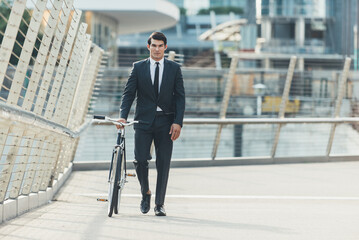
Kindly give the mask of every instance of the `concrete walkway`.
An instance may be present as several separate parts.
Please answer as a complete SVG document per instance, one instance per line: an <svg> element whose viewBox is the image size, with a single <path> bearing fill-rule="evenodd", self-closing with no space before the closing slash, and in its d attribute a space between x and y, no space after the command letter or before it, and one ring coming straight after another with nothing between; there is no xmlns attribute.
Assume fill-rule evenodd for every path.
<svg viewBox="0 0 359 240"><path fill-rule="evenodd" d="M99 197L105 197L107 189L107 171L74 172L64 187L52 203L0 225L0 239L27 239L31 240L48 239L74 240L79 239L190 239L286 239L321 239L325 240L336 239L355 240L359 239L359 162L298 164L243 166L196 168L181 168L171 169L170 179L166 203L167 217L155 217L152 209L146 216L139 212L139 185L136 179L130 178L123 195L120 213L112 218L107 217L107 203L95 201ZM154 192L155 170L151 168L151 185ZM152 206L155 201L152 196Z"/></svg>

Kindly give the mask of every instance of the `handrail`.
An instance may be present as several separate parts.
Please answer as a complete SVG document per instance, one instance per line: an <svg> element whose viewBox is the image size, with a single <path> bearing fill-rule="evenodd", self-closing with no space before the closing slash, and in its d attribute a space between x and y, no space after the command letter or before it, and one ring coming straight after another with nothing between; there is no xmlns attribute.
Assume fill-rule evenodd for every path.
<svg viewBox="0 0 359 240"><path fill-rule="evenodd" d="M306 123L359 123L359 117L340 117L336 118L281 118L283 119L277 118L227 118L223 119L211 118L184 118L184 124L216 124L214 125L223 124L282 124L291 123L295 124Z"/></svg>
<svg viewBox="0 0 359 240"><path fill-rule="evenodd" d="M69 135L73 137L73 136L77 135L76 133L68 128L67 128L62 125L46 119L32 112L26 111L10 105L0 102L0 113L2 118L14 121L17 121L31 125L37 126L38 127L56 132L61 134L65 134Z"/></svg>
<svg viewBox="0 0 359 240"><path fill-rule="evenodd" d="M337 118L285 118L281 119L277 118L226 118L222 119L214 118L184 118L183 122L185 126L186 124L196 125L201 125L205 124L216 125L243 124L299 124L306 123L304 124L310 123L314 124L325 123L335 123L339 124L344 123L359 123L359 117L339 117ZM100 122L95 125L113 125L112 123L104 122ZM94 124L96 123L91 123Z"/></svg>
<svg viewBox="0 0 359 240"><path fill-rule="evenodd" d="M62 125L52 121L46 119L31 112L26 111L13 106L4 104L5 103L0 102L0 114L1 118L16 121L39 127L40 128L45 129L61 134L65 134L73 138L76 138L80 136L82 132L86 130L91 124L90 120L85 121L78 129L76 132Z"/></svg>

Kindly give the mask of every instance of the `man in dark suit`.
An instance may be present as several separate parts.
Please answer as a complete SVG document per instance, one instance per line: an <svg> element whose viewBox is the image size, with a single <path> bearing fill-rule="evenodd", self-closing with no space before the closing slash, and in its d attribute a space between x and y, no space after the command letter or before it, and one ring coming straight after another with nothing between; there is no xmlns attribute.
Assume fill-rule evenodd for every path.
<svg viewBox="0 0 359 240"><path fill-rule="evenodd" d="M134 162L139 182L141 186L142 200L140 206L141 212L146 214L150 208L151 192L149 188L148 173L148 161L151 157L150 152L151 145L153 140L155 145L157 176L155 206L154 210L157 216L166 216L164 204L172 153L173 143L180 135L183 121L185 106L185 94L182 74L179 64L164 58L164 53L167 48L167 40L165 35L160 32L154 32L149 37L147 47L150 53L150 58L136 62L134 64L123 94L120 110L120 122L126 122L132 103L136 97L135 120L140 120L139 124L135 125L135 160Z"/></svg>

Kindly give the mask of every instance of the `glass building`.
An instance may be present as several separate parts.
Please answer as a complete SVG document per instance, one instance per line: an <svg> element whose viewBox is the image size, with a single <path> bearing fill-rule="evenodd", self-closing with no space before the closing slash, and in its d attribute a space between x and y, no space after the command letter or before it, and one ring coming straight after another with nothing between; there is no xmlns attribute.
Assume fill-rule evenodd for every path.
<svg viewBox="0 0 359 240"><path fill-rule="evenodd" d="M247 0L210 0L210 7L229 7L227 6L236 7L245 8L247 5Z"/></svg>
<svg viewBox="0 0 359 240"><path fill-rule="evenodd" d="M180 8L184 8L184 0L167 0L172 3L178 7Z"/></svg>
<svg viewBox="0 0 359 240"><path fill-rule="evenodd" d="M353 55L355 46L354 45L354 26L356 25L357 11L357 0L348 0L344 1L338 0L261 0L259 21L260 25L260 45L256 47L262 53L271 53L288 54L288 60L290 55L298 55L300 69L304 69L314 64L318 66L322 63L321 66L333 66L340 63L344 57ZM275 67L277 63L283 60L266 59L266 66Z"/></svg>
<svg viewBox="0 0 359 240"><path fill-rule="evenodd" d="M262 36L266 42L263 48L264 51L269 51L297 53L339 54L346 55L351 55L353 52L353 28L355 24L356 12L357 7L356 0L347 0L345 1L337 0L262 0L261 9L261 26Z"/></svg>

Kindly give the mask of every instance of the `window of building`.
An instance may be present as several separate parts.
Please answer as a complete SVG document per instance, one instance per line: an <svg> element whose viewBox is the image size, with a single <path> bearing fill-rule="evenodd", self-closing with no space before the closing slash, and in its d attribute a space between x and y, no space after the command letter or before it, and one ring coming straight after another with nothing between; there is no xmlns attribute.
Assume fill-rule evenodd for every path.
<svg viewBox="0 0 359 240"><path fill-rule="evenodd" d="M110 27L106 26L104 28L104 34L106 38L109 37L110 33L109 28Z"/></svg>
<svg viewBox="0 0 359 240"><path fill-rule="evenodd" d="M283 14L283 4L282 0L277 0L276 13L278 16L282 16Z"/></svg>
<svg viewBox="0 0 359 240"><path fill-rule="evenodd" d="M262 0L261 11L262 16L268 16L269 14L269 0Z"/></svg>
<svg viewBox="0 0 359 240"><path fill-rule="evenodd" d="M274 23L273 26L272 36L273 38L282 39L294 39L295 37L295 24L293 23Z"/></svg>
<svg viewBox="0 0 359 240"><path fill-rule="evenodd" d="M102 28L101 24L98 24L97 27L98 42L98 44L101 48L102 46Z"/></svg>
<svg viewBox="0 0 359 240"><path fill-rule="evenodd" d="M316 39L323 40L324 38L324 31L314 27L311 23L307 23L305 27L305 39Z"/></svg>

